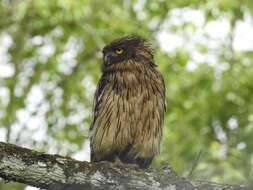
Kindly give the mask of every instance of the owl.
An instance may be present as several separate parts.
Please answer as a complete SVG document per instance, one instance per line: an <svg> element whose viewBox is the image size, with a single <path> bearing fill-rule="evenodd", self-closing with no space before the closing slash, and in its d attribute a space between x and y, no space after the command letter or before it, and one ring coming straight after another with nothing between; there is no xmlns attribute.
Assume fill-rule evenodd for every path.
<svg viewBox="0 0 253 190"><path fill-rule="evenodd" d="M107 161L112 162L119 160L124 164L135 164L142 168L147 168L151 163L155 155L160 152L162 137L162 130L165 108L165 87L163 78L156 65L154 61L152 50L149 43L139 37L131 36L127 36L122 38L114 40L103 48L103 54L102 75L100 79L95 93L93 115L93 120L90 129L91 162Z"/></svg>

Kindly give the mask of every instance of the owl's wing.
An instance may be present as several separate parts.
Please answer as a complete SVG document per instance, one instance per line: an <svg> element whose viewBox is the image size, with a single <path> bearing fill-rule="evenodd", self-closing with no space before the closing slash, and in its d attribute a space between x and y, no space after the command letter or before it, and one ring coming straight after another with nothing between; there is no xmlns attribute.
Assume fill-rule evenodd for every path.
<svg viewBox="0 0 253 190"><path fill-rule="evenodd" d="M92 122L90 126L89 131L91 131L93 129L94 123L98 115L98 108L102 98L105 85L106 81L104 77L102 76L100 79L95 92L93 103L93 117Z"/></svg>
<svg viewBox="0 0 253 190"><path fill-rule="evenodd" d="M103 76L102 76L99 81L95 92L93 104L93 119L89 129L90 137L91 140L92 138L92 134L95 123L99 115L99 110L101 106L100 105L102 101L103 95L104 97L106 83L107 81L105 77ZM90 149L91 153L90 156L91 162L92 162L96 161L96 156L95 158L92 142L90 145Z"/></svg>
<svg viewBox="0 0 253 190"><path fill-rule="evenodd" d="M167 106L166 95L166 88L164 79L162 75L160 75L161 77L163 91L164 105L164 112L168 111L167 110L168 104Z"/></svg>

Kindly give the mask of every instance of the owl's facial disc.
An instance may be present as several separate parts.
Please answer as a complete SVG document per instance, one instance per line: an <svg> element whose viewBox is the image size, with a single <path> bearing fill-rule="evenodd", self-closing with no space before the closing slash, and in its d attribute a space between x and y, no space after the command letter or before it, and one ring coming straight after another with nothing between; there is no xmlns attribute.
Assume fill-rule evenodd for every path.
<svg viewBox="0 0 253 190"><path fill-rule="evenodd" d="M125 49L120 47L111 49L108 51L103 52L104 54L104 64L105 66L109 66L116 63L120 62L124 59L125 55Z"/></svg>
<svg viewBox="0 0 253 190"><path fill-rule="evenodd" d="M108 66L112 64L112 62L113 57L115 57L118 55L116 53L112 52L108 52L104 54L104 63L107 67Z"/></svg>
<svg viewBox="0 0 253 190"><path fill-rule="evenodd" d="M143 47L139 45L141 45L143 41L137 37L131 36L125 36L127 37L120 38L113 41L109 44L107 45L103 48L104 62L104 66L108 67L114 64L119 64L121 63L124 64L126 60L127 61L136 57L135 56L136 49Z"/></svg>

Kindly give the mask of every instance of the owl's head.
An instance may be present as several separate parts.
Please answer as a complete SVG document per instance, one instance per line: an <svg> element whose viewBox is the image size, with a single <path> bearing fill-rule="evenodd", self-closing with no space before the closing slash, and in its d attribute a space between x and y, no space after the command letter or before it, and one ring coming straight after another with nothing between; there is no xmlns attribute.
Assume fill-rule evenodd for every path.
<svg viewBox="0 0 253 190"><path fill-rule="evenodd" d="M103 48L103 66L104 68L115 67L127 67L126 63L135 62L142 62L142 64L146 62L154 65L153 62L153 57L152 50L149 44L144 40L138 37L134 36L127 36L115 40L110 43Z"/></svg>

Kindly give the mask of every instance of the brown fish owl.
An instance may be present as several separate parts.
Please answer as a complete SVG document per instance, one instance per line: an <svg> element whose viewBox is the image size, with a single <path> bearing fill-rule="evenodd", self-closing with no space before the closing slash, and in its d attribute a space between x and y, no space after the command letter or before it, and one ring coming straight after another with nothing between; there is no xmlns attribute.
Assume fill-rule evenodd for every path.
<svg viewBox="0 0 253 190"><path fill-rule="evenodd" d="M127 36L113 41L104 47L103 54L102 76L99 81L95 95L94 110L94 117L90 128L91 144L91 162L106 161L114 162L118 158L123 163L136 164L141 168L147 168L151 163L155 155L159 153L162 139L162 129L165 107L165 87L162 75L157 69L154 61L151 47L147 42L137 37L131 36Z"/></svg>

